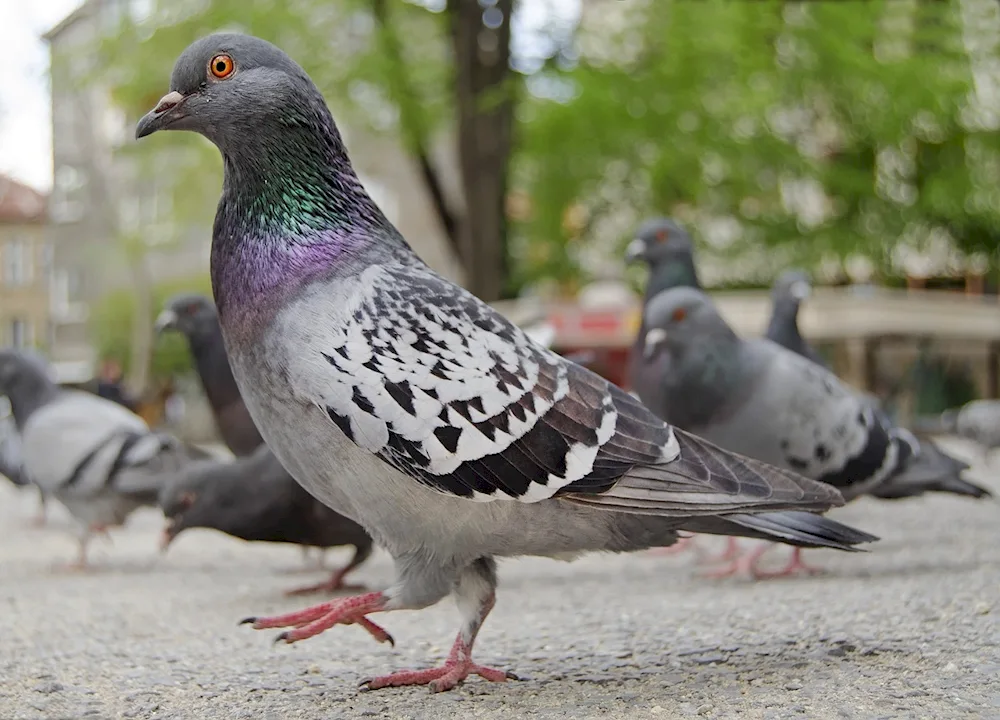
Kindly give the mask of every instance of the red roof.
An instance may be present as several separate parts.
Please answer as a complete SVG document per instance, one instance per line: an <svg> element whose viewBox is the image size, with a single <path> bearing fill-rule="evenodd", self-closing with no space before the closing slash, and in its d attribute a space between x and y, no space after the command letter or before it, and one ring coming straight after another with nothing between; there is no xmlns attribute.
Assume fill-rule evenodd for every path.
<svg viewBox="0 0 1000 720"><path fill-rule="evenodd" d="M4 175L0 175L0 223L29 223L44 222L46 215L46 196L30 187Z"/></svg>

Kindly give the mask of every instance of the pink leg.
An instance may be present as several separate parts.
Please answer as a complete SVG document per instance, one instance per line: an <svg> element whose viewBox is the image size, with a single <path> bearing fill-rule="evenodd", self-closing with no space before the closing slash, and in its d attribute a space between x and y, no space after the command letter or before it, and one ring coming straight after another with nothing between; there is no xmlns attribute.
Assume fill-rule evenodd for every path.
<svg viewBox="0 0 1000 720"><path fill-rule="evenodd" d="M736 538L726 536L726 548L720 555L706 559L709 562L723 562L735 560L741 553L739 544Z"/></svg>
<svg viewBox="0 0 1000 720"><path fill-rule="evenodd" d="M666 547L652 548L646 553L651 556L670 556L682 553L690 549L697 550L697 546L694 544L695 536L682 536L674 544Z"/></svg>
<svg viewBox="0 0 1000 720"><path fill-rule="evenodd" d="M704 577L713 578L721 578L747 575L753 578L759 577L759 571L757 568L757 564L762 556L774 545L772 544L766 544L748 553L738 555L726 565L721 568L705 573Z"/></svg>
<svg viewBox="0 0 1000 720"><path fill-rule="evenodd" d="M473 663L471 656L472 648L479 630L495 602L495 596L492 592L481 605L478 613L469 626L458 634L447 659L442 667L420 670L405 670L378 677L366 679L360 684L367 690L413 685L428 685L432 692L439 692L452 689L471 675L477 675L491 682L501 682L511 679L519 679L513 673L488 667Z"/></svg>
<svg viewBox="0 0 1000 720"><path fill-rule="evenodd" d="M816 575L825 573L823 569L807 565L801 558L803 548L795 547L789 561L783 569L775 571L770 571L756 570L755 578L768 578L785 577L799 575Z"/></svg>
<svg viewBox="0 0 1000 720"><path fill-rule="evenodd" d="M322 583L286 591L285 596L293 596L309 594L316 592L354 591L362 591L366 589L363 585L345 585L344 580L345 576L365 561L371 555L371 549L358 547L351 561L345 566L339 570L334 572L330 579Z"/></svg>
<svg viewBox="0 0 1000 720"><path fill-rule="evenodd" d="M291 589L285 592L284 595L290 597L323 592L352 591L361 591L366 589L364 585L356 584L349 585L344 583L343 579L349 570L349 568L344 568L334 572L330 579L317 584Z"/></svg>
<svg viewBox="0 0 1000 720"><path fill-rule="evenodd" d="M252 624L255 629L278 628L293 628L278 635L274 642L292 643L309 638L321 633L337 624L358 624L367 631L379 642L387 642L394 644L392 636L377 624L367 619L365 615L383 610L387 600L382 592L374 592L324 603L296 612L277 616L257 618L253 617L244 619L240 624Z"/></svg>

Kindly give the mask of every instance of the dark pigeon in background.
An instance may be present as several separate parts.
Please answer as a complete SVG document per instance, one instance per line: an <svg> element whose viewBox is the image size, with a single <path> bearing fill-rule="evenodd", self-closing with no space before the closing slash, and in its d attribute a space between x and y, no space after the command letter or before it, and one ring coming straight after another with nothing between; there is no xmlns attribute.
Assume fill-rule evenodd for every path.
<svg viewBox="0 0 1000 720"><path fill-rule="evenodd" d="M771 293L772 313L765 335L768 339L797 354L802 356L823 367L829 367L821 355L807 343L800 333L798 325L798 315L801 304L811 295L812 287L810 278L802 269L792 269L781 274L774 282Z"/></svg>
<svg viewBox="0 0 1000 720"><path fill-rule="evenodd" d="M682 530L778 539L791 545L850 547L873 537L806 511L822 511L843 501L837 489L728 452L667 426L625 391L534 343L495 310L426 267L375 204L355 174L325 101L306 73L282 51L261 39L235 34L214 34L191 44L176 62L168 94L137 124L137 138L165 128L197 131L220 147L226 174L213 234L212 271L214 293L235 379L265 441L292 475L326 503L361 523L396 560L397 579L389 588L276 617L247 619L255 628L286 627L279 640L298 642L340 624L358 624L382 642L389 634L367 617L372 613L427 607L454 593L463 623L444 666L424 671L403 671L365 681L368 688L420 684L447 691L472 674L503 682L510 674L472 662L472 646L495 601L496 558L527 555L565 557L592 551L627 551L672 544Z"/></svg>
<svg viewBox="0 0 1000 720"><path fill-rule="evenodd" d="M962 478L962 473L971 468L969 464L946 453L931 440L918 438L909 430L897 426L885 411L880 400L871 394L863 393L865 400L877 415L881 424L910 446L910 458L902 471L894 474L889 481L880 485L871 494L883 499L899 499L918 496L928 492L945 492L979 499L992 496L988 490ZM824 368L829 366L802 336L798 327L799 306L811 295L811 280L803 270L789 270L778 277L772 289L772 314L766 334L767 338Z"/></svg>
<svg viewBox="0 0 1000 720"><path fill-rule="evenodd" d="M206 460L190 465L160 493L160 505L168 521L163 542L164 549L184 530L197 527L214 529L244 540L295 544L323 548L354 545L355 553L351 561L324 583L290 591L289 595L363 588L344 584L344 577L371 556L373 541L361 526L320 503L289 475L265 445L261 445L253 454L233 460Z"/></svg>
<svg viewBox="0 0 1000 720"><path fill-rule="evenodd" d="M155 322L155 330L160 333L170 330L179 331L186 337L194 363L223 441L234 455L241 456L251 454L263 441L244 403L232 374L225 348L216 310L211 299L195 294L180 294L169 299Z"/></svg>
<svg viewBox="0 0 1000 720"><path fill-rule="evenodd" d="M864 493L878 495L882 489L903 481L913 448L884 423L866 398L819 365L767 339L741 339L724 320L706 294L692 288L677 288L658 294L647 306L646 346L639 384L641 398L665 420L729 449L835 486L848 501ZM759 553L742 558L721 574L745 570L760 575L755 566ZM797 548L790 564L777 575L807 569ZM929 489L922 484L910 494Z"/></svg>
<svg viewBox="0 0 1000 720"><path fill-rule="evenodd" d="M649 270L643 299L639 329L629 356L626 377L629 386L635 391L636 373L641 362L645 336L645 307L650 299L664 290L679 286L701 288L694 260L694 243L689 233L673 220L665 217L658 217L647 220L640 226L634 238L626 247L625 259L628 264L644 263Z"/></svg>
<svg viewBox="0 0 1000 720"><path fill-rule="evenodd" d="M80 526L78 558L74 568L86 567L86 548L91 535L119 525L138 507L155 504L164 481L193 459L205 457L206 453L183 445L173 438L152 432L141 418L119 404L84 391L60 389L50 378L48 368L38 357L13 350L0 351L0 392L9 398L22 445L22 469L28 478L65 505Z"/></svg>

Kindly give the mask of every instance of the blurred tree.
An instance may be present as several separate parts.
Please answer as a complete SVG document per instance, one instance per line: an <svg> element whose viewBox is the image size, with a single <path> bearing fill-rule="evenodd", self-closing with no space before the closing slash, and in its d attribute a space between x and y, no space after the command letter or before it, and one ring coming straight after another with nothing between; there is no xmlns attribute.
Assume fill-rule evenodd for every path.
<svg viewBox="0 0 1000 720"><path fill-rule="evenodd" d="M908 248L925 249L948 235L960 250L982 252L995 269L1000 238L1000 136L1000 109L994 97L1000 11L993 0L941 3L896 0L744 3L624 0L586 3L572 49L531 78L519 112L513 188L531 200L518 220L513 241L516 282L534 284L551 277L570 287L601 269L643 216L660 212L677 216L717 255L740 254L753 247L766 248L753 267L742 259L733 273L759 272L762 280L792 261L815 265L826 257L841 266L854 255L864 255L878 273L901 272Z"/></svg>
<svg viewBox="0 0 1000 720"><path fill-rule="evenodd" d="M135 362L145 362L145 358L136 356L134 349L134 337L136 324L152 329L156 316L168 298L179 292L197 292L211 295L210 277L206 274L149 287L149 293L138 293L130 289L117 290L108 294L91 309L90 332L99 355L116 359L121 363L125 373L131 377ZM187 372L192 368L186 340L178 333L168 333L158 338L150 338L151 360L145 384L133 384L133 390L141 392L153 385L174 375Z"/></svg>
<svg viewBox="0 0 1000 720"><path fill-rule="evenodd" d="M398 134L415 160L443 229L466 272L468 287L486 300L498 299L505 286L506 244L504 205L516 83L509 64L513 0L485 0L478 2L419 3L396 0L304 0L294 3L274 3L269 0L210 0L194 5L159 1L150 17L137 25L126 15L119 33L103 44L101 70L113 74L115 99L136 119L161 96L174 59L195 38L227 27L248 32L276 43L296 58L330 100L336 114L376 132ZM176 173L176 206L180 212L205 219L204 182L217 183L219 162L201 146ZM434 139L449 127L457 127L462 202L449 202L440 155L433 153ZM143 152L160 153L167 147L192 148L192 141L169 136L152 141Z"/></svg>

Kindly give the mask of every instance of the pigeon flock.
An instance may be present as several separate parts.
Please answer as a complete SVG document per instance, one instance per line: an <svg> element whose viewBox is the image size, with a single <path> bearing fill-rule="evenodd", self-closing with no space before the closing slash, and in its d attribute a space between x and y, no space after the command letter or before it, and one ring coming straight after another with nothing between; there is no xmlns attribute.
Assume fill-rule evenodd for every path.
<svg viewBox="0 0 1000 720"><path fill-rule="evenodd" d="M289 543L306 548L354 547L353 559L321 584L288 593L360 591L288 614L245 618L254 629L281 628L277 640L294 644L339 625L358 625L379 642L394 642L372 615L425 608L453 595L459 614L458 633L441 667L395 672L363 681L367 689L414 684L447 691L474 674L497 683L517 676L473 661L474 643L495 602L498 558L529 556L571 559L587 552L620 553L681 546L691 533L726 536L731 542L721 574L747 573L755 577L813 571L800 558L803 547L858 551L878 537L824 517L824 512L864 494L892 500L936 491L986 499L991 493L960 476L969 466L890 421L875 399L853 390L837 378L799 333L796 314L811 290L808 275L792 270L773 286L773 316L765 338L740 338L701 290L690 235L668 218L647 221L627 249L627 258L650 266L641 324L628 366L633 395L564 357L425 265L363 189L323 97L303 69L276 46L252 36L222 32L195 41L176 60L167 94L137 123L137 140L165 129L198 132L219 148L226 171L211 244L213 298L186 294L169 300L156 322L156 331L183 333L219 432L234 458L222 459L153 430L133 412L89 393L58 388L41 358L22 352L0 351L0 392L11 404L0 428L0 472L64 504L78 524L82 567L89 537L119 525L139 506L160 506L166 518L162 549L188 528L210 528L247 541ZM990 447L997 446L997 406L973 404L939 422ZM350 587L344 578L371 555L376 544L394 559L395 580L383 590ZM779 573L764 573L757 561L775 542L793 547L792 559ZM768 541L744 554L733 537Z"/></svg>

